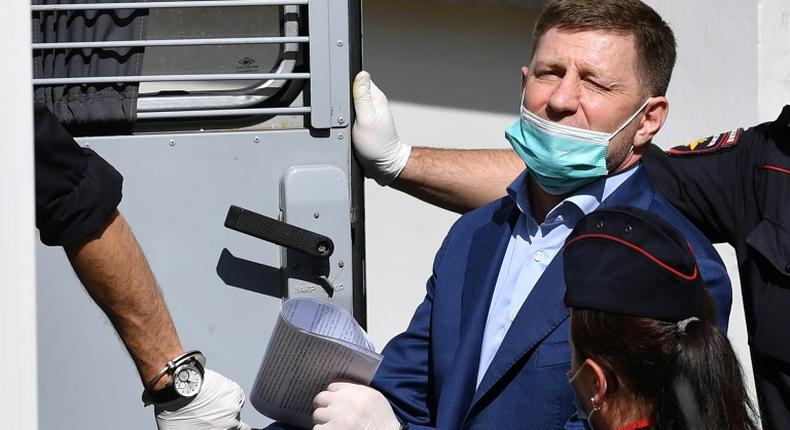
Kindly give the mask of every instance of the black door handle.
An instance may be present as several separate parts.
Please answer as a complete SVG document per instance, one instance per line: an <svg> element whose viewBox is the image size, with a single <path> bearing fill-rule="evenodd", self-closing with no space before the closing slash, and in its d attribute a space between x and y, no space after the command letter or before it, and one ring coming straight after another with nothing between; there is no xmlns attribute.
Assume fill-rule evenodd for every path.
<svg viewBox="0 0 790 430"><path fill-rule="evenodd" d="M290 249L298 251L317 258L329 258L334 250L333 241L328 237L260 214L231 204L224 225L228 228Z"/></svg>

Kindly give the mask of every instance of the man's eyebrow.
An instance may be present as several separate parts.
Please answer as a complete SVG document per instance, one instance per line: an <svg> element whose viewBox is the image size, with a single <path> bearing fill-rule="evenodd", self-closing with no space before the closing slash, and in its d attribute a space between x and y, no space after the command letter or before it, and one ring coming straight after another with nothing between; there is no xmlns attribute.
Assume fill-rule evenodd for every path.
<svg viewBox="0 0 790 430"><path fill-rule="evenodd" d="M557 61L554 61L540 60L535 62L535 68L541 67L554 68L559 68L563 67L561 63Z"/></svg>
<svg viewBox="0 0 790 430"><path fill-rule="evenodd" d="M618 77L611 74L612 73L607 73L603 70L591 64L587 63L581 63L579 72L582 78L587 77L591 77L596 79L608 85L617 85L621 81Z"/></svg>
<svg viewBox="0 0 790 430"><path fill-rule="evenodd" d="M579 71L582 76L590 76L608 80L613 80L615 79L605 73L599 68L587 62L581 62ZM564 69L566 67L561 61L547 60L540 60L535 62L534 68Z"/></svg>
<svg viewBox="0 0 790 430"><path fill-rule="evenodd" d="M580 64L580 74L583 75L610 80L613 80L613 77L610 76L598 67L589 63L581 61Z"/></svg>
<svg viewBox="0 0 790 430"><path fill-rule="evenodd" d="M609 86L619 86L620 79L605 72L600 68L590 63L581 61L579 65L580 78L591 77ZM537 60L533 67L533 71L543 68L552 70L563 69L566 67L561 61L549 60Z"/></svg>

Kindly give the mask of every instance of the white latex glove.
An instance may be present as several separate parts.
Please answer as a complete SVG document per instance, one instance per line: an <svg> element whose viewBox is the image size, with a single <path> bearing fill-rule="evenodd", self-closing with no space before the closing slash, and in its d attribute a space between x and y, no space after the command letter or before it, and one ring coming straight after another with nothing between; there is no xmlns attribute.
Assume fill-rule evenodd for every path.
<svg viewBox="0 0 790 430"><path fill-rule="evenodd" d="M397 419L387 399L378 391L366 386L350 383L332 383L322 392L317 395L314 400L315 409L313 414L314 430L398 430L401 425Z"/></svg>
<svg viewBox="0 0 790 430"><path fill-rule="evenodd" d="M245 396L240 386L235 382L211 370L207 369L204 376L204 382L198 395L187 405L176 411L165 411L155 410L157 426L159 430L251 430L248 425L240 421L240 413L245 401Z"/></svg>
<svg viewBox="0 0 790 430"><path fill-rule="evenodd" d="M363 166L365 175L376 180L381 185L387 186L398 176L406 165L411 151L411 147L401 143L391 114L385 94L378 89L367 72L361 71L355 78L353 85L353 97L356 114L356 120L352 130L352 139L355 152L360 162Z"/></svg>

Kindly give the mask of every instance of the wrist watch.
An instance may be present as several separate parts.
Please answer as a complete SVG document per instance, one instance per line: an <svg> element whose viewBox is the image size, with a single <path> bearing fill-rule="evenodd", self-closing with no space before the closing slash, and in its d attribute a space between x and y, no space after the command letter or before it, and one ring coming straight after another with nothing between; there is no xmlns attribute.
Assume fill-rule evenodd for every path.
<svg viewBox="0 0 790 430"><path fill-rule="evenodd" d="M145 387L141 397L145 407L153 403L158 409L167 410L177 410L191 402L200 391L204 380L206 358L200 351L195 350L186 352L170 360ZM171 379L163 389L153 390L153 386L166 375L170 375Z"/></svg>

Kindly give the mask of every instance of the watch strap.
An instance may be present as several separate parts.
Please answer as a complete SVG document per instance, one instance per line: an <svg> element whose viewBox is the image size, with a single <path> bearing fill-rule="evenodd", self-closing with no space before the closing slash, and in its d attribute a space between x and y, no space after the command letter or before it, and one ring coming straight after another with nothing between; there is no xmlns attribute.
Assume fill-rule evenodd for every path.
<svg viewBox="0 0 790 430"><path fill-rule="evenodd" d="M179 394L174 387L174 380L171 379L166 386L158 390L150 390L148 398L149 404L153 404L159 410L167 410L172 411L177 410L189 403L195 398L193 397L184 397Z"/></svg>

